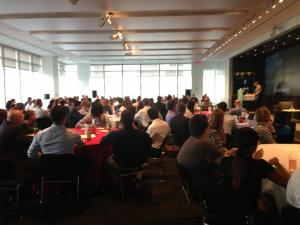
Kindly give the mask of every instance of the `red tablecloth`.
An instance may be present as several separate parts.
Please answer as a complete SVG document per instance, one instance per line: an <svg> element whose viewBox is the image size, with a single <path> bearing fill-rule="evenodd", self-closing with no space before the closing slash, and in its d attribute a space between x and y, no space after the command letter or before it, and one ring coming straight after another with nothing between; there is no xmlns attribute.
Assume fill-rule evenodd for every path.
<svg viewBox="0 0 300 225"><path fill-rule="evenodd" d="M212 111L196 111L195 110L194 115L198 115L202 114L208 116L206 117L210 117L212 113Z"/></svg>
<svg viewBox="0 0 300 225"><path fill-rule="evenodd" d="M100 146L100 140L109 133L107 129L96 129L95 132L96 137L93 138L89 141L83 138L85 146L84 148L76 149L74 151L76 155L84 157L88 160L87 171L85 178L85 180L89 188L101 188L105 182L105 178L103 168L105 160L112 154L112 146ZM86 133L85 129L78 128L68 129L79 134L83 135Z"/></svg>

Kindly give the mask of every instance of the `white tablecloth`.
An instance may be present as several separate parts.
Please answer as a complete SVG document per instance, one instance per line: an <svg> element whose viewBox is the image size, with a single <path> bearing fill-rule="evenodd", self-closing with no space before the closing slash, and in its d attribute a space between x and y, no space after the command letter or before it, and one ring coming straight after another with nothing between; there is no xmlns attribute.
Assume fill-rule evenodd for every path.
<svg viewBox="0 0 300 225"><path fill-rule="evenodd" d="M289 159L292 158L296 158L297 160L297 167L300 167L300 144L263 144L258 146L258 149L262 148L264 150L264 154L263 158L267 161L274 157L277 157L282 165L288 170L289 168ZM267 193L274 197L277 206L279 211L280 211L283 206L287 205L285 192L285 188L282 187L274 183L268 179L264 179L262 183L262 193Z"/></svg>

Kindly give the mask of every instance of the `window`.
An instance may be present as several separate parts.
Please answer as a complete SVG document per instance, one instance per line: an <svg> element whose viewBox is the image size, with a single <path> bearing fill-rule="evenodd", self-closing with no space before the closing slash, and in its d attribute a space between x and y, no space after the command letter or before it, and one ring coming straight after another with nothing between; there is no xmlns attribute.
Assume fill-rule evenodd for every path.
<svg viewBox="0 0 300 225"><path fill-rule="evenodd" d="M123 96L129 96L130 98L134 98L136 99L140 94L141 83L140 76L140 65L123 65Z"/></svg>
<svg viewBox="0 0 300 225"><path fill-rule="evenodd" d="M107 66L104 66L105 72L105 96L106 98L115 97L122 97L122 65L111 65Z"/></svg>
<svg viewBox="0 0 300 225"><path fill-rule="evenodd" d="M156 98L159 94L159 65L142 65L141 70L141 97L144 98L151 98L156 99Z"/></svg>
<svg viewBox="0 0 300 225"><path fill-rule="evenodd" d="M2 49L0 45L0 108L5 109L5 95L4 78L4 74L2 62L2 56L3 58Z"/></svg>
<svg viewBox="0 0 300 225"><path fill-rule="evenodd" d="M203 94L207 94L211 100L214 104L218 104L217 103L225 100L225 74L224 70L204 70L203 73Z"/></svg>
<svg viewBox="0 0 300 225"><path fill-rule="evenodd" d="M188 89L192 89L192 74L191 70L187 70L181 71L179 69L178 74L178 96L179 98L185 95L185 90Z"/></svg>
<svg viewBox="0 0 300 225"><path fill-rule="evenodd" d="M59 90L60 96L77 96L78 94L79 89L78 86L78 80L77 65L64 65L60 74L59 79Z"/></svg>
<svg viewBox="0 0 300 225"><path fill-rule="evenodd" d="M105 88L103 66L99 65L91 65L90 68L91 72L90 70L89 85L90 90L95 90L97 91L97 95L101 97L101 96L105 96L105 91L104 86Z"/></svg>
<svg viewBox="0 0 300 225"><path fill-rule="evenodd" d="M177 64L164 64L160 65L160 96L174 95L177 96Z"/></svg>

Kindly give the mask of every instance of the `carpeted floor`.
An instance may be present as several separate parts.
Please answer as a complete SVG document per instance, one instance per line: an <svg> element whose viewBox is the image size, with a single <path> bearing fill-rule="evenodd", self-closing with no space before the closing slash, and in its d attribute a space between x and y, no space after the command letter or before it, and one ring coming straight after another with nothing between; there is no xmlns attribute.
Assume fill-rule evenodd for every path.
<svg viewBox="0 0 300 225"><path fill-rule="evenodd" d="M0 224L23 225L33 225L37 224L42 225L92 225L96 224L101 225L149 225L153 224L158 225L179 225L184 224L184 221L178 217L177 209L179 194L181 190L180 183L175 166L174 158L166 158L165 162L167 174L165 178L165 182L158 182L152 178L162 178L150 176L145 177L145 182L138 192L132 193L128 193L124 201L120 200L119 193L111 190L106 190L91 197L89 203L85 205L82 209L78 210L74 209L74 199L65 196L57 197L43 206L39 205L37 200L23 200L22 203L21 215L27 214L23 220L19 220L11 213L14 209L12 204L0 207ZM198 216L202 213L198 205L194 205L192 214ZM194 219L189 224L200 224L200 219Z"/></svg>

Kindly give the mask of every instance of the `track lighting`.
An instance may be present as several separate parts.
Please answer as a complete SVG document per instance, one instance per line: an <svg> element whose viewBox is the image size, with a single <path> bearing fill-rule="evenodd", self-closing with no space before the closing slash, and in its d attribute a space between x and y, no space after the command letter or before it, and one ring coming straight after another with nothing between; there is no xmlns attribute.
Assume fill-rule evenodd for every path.
<svg viewBox="0 0 300 225"><path fill-rule="evenodd" d="M123 35L121 31L119 30L118 30L114 33L116 34L114 34L110 37L114 40L122 40L123 39Z"/></svg>
<svg viewBox="0 0 300 225"><path fill-rule="evenodd" d="M129 49L128 43L129 42L125 41L123 43L124 50L128 51Z"/></svg>
<svg viewBox="0 0 300 225"><path fill-rule="evenodd" d="M124 56L129 56L136 55L138 53L138 49L134 47L132 48L124 54L126 55Z"/></svg>
<svg viewBox="0 0 300 225"><path fill-rule="evenodd" d="M103 21L100 25L101 29L102 28L104 27L106 23L111 24L112 24L111 17L112 19L113 13L114 12L107 12L104 17L101 18L101 21Z"/></svg>

